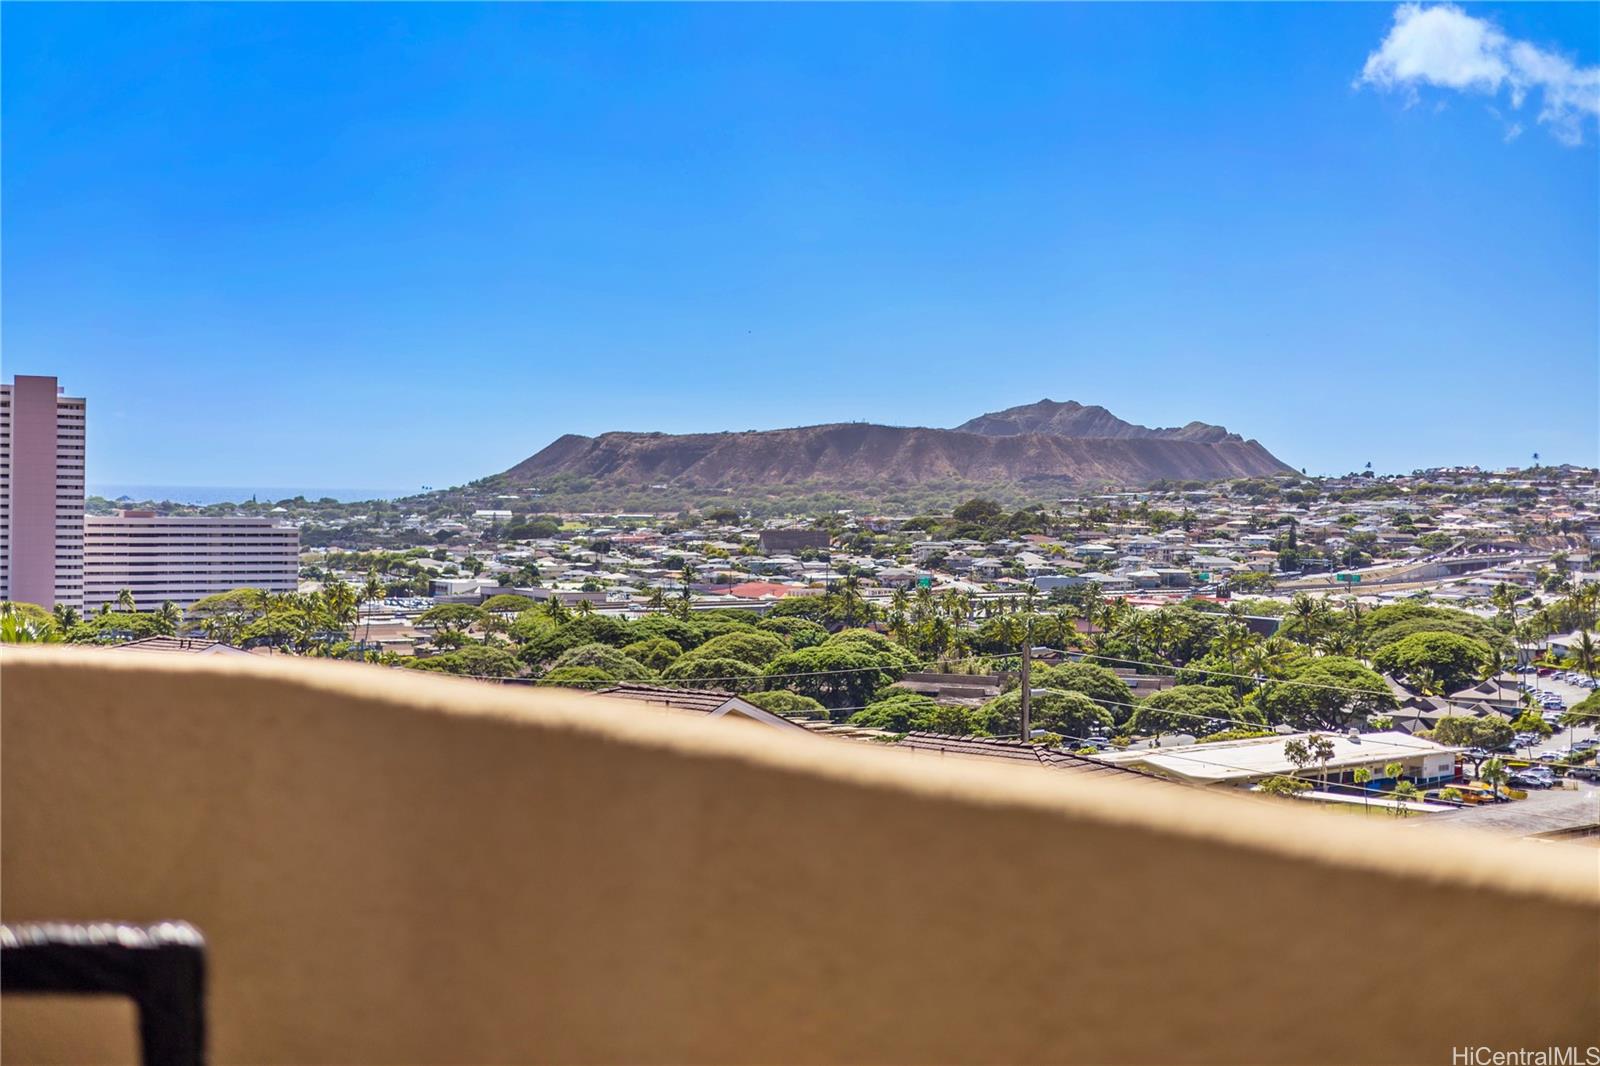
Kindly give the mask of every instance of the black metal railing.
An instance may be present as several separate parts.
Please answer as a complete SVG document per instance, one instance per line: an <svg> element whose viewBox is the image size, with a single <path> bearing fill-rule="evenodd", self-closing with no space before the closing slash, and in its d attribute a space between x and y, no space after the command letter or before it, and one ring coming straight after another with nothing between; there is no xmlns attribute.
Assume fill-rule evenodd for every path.
<svg viewBox="0 0 1600 1066"><path fill-rule="evenodd" d="M197 930L185 922L167 922L146 926L107 922L103 923L37 923L0 925L0 990L7 994L125 995L133 1000L138 1010L140 1050L144 1066L202 1066L205 1061L205 941Z"/></svg>

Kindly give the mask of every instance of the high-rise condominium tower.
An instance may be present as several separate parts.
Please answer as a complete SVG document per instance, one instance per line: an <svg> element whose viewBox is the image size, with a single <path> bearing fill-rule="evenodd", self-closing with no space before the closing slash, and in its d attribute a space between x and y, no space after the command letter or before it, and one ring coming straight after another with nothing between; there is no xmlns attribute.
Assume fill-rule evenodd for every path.
<svg viewBox="0 0 1600 1066"><path fill-rule="evenodd" d="M83 554L85 478L85 399L62 396L55 377L16 375L14 384L0 385L0 600L35 603L48 609L60 603L81 609L83 601Z"/></svg>

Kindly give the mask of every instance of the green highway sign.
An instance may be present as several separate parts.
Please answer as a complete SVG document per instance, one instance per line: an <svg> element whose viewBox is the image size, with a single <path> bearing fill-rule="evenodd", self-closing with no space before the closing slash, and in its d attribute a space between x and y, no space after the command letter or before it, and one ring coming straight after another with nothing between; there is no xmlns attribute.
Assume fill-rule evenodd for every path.
<svg viewBox="0 0 1600 1066"><path fill-rule="evenodd" d="M1361 580L1361 575L1353 573L1340 573L1336 575L1336 580L1352 584L1358 584Z"/></svg>

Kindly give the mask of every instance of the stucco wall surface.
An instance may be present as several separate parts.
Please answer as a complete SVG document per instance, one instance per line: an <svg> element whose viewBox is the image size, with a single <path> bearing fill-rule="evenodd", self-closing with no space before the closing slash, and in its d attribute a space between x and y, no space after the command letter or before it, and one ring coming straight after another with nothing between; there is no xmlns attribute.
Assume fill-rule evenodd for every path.
<svg viewBox="0 0 1600 1066"><path fill-rule="evenodd" d="M1600 851L1406 827L1170 786L902 756L865 745L678 715L554 691L526 691L344 663L146 655L54 648L0 653L0 851L4 920L188 919L210 940L212 1048L216 1061L276 1063L731 1062L1450 1062L1450 1048L1600 1044ZM5 1062L101 1060L130 1049L125 1012L68 1009L7 997L2 1025Z"/></svg>

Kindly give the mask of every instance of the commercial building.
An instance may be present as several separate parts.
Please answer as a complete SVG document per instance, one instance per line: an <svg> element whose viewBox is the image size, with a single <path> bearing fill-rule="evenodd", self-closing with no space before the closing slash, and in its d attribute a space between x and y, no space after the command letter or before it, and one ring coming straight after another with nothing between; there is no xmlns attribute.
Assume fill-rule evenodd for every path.
<svg viewBox="0 0 1600 1066"><path fill-rule="evenodd" d="M1404 777L1424 787L1450 782L1454 778L1457 749L1395 731L1363 734L1323 734L1334 746L1328 761L1305 768L1292 763L1285 751L1286 741L1306 739L1309 733L1163 748L1139 749L1100 755L1108 763L1139 768L1193 784L1250 788L1271 777L1296 775L1311 778L1329 786L1358 787L1354 772L1361 768L1374 775L1365 785L1377 791L1394 785L1385 768L1398 762Z"/></svg>
<svg viewBox="0 0 1600 1066"><path fill-rule="evenodd" d="M762 530L759 535L759 549L763 554L790 553L807 549L826 550L830 545L830 534L824 529L783 528Z"/></svg>
<svg viewBox="0 0 1600 1066"><path fill-rule="evenodd" d="M113 516L88 516L84 523L83 545L84 555L83 603L87 610L115 600L124 588L132 592L137 608L150 610L169 600L184 608L204 597L246 586L274 592L294 592L298 584L299 530L266 518L185 516L161 517L152 512L124 510Z"/></svg>
<svg viewBox="0 0 1600 1066"><path fill-rule="evenodd" d="M85 398L62 396L56 377L16 375L14 384L0 385L0 600L34 603L49 608L59 604L81 609L83 601L83 544L85 424Z"/></svg>

